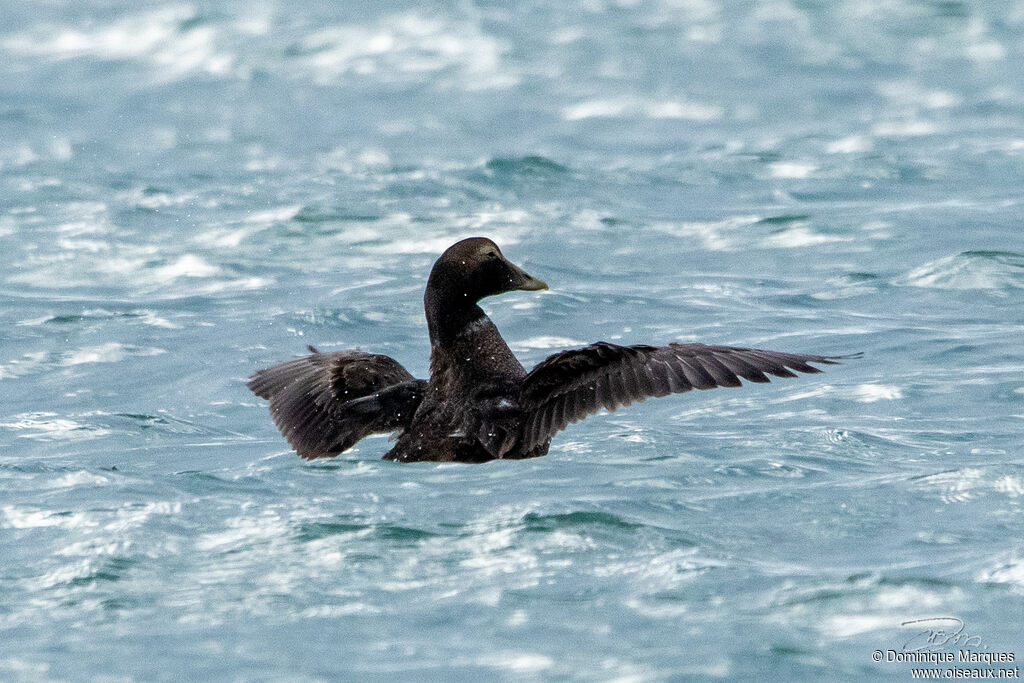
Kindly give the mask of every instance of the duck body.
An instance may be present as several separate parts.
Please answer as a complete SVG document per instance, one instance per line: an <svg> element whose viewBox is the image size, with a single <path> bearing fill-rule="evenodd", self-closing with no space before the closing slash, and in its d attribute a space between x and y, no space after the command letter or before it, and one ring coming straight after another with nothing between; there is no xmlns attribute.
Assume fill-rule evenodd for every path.
<svg viewBox="0 0 1024 683"><path fill-rule="evenodd" d="M813 373L821 371L807 363L833 364L844 357L786 353L747 348L686 344L620 346L603 342L554 354L527 372L514 355L491 320L477 304L482 298L510 291L547 289L547 285L506 260L492 240L472 237L452 245L435 263L425 289L424 304L431 345L430 380L416 379L391 357L354 350L322 353L311 347L312 355L285 362L255 373L247 384L254 393L269 400L274 422L300 456L308 459L338 455L369 433L394 433L397 443L383 458L403 462L428 461L485 462L496 459L521 459L546 455L553 435L568 425L602 409L610 410L647 398L699 389L741 386L740 378L761 383L769 381L767 375L794 377L792 370Z"/></svg>
<svg viewBox="0 0 1024 683"><path fill-rule="evenodd" d="M546 454L549 441L523 449L515 438L521 417L519 401L521 384L527 373L508 347L493 322L477 307L479 315L450 337L432 347L429 381L423 399L413 417L410 426L400 434L394 447L384 458L406 462L423 460L438 461L484 462L497 458L515 458L534 457Z"/></svg>

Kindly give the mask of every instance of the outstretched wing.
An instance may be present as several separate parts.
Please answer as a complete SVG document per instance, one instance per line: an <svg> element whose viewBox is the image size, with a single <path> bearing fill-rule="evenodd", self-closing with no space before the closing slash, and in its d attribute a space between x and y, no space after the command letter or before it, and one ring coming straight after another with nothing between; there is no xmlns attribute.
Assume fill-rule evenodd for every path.
<svg viewBox="0 0 1024 683"><path fill-rule="evenodd" d="M834 364L846 356L826 356L785 353L760 349L673 343L666 346L620 346L604 342L598 342L585 347L554 354L537 365L523 381L520 398L522 417L521 447L528 449L547 441L558 431L603 408L610 410L649 398L698 389L741 386L740 378L759 383L769 382L768 374L778 377L795 377L794 371L816 373L821 371L808 363Z"/></svg>
<svg viewBox="0 0 1024 683"><path fill-rule="evenodd" d="M300 456L307 459L335 456L369 434L394 431L408 425L422 397L426 381L417 380L396 361L388 356L355 351L321 353L309 346L312 355L285 362L257 372L250 379L247 385L255 394L270 401L270 412L277 427Z"/></svg>

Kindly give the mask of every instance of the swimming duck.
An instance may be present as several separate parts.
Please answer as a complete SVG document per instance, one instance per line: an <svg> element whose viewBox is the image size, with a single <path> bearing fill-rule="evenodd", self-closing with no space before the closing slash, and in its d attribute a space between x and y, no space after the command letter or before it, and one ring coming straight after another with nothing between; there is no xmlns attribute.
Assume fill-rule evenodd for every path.
<svg viewBox="0 0 1024 683"><path fill-rule="evenodd" d="M759 349L687 343L621 346L603 341L552 355L527 372L511 351L494 324L477 303L483 298L517 290L546 290L548 285L507 260L493 240L478 237L461 240L446 250L434 264L426 284L424 303L431 349L429 380L417 379L392 357L355 350L321 352L310 345L311 354L256 372L246 385L257 395L268 400L273 421L300 457L308 459L336 456L369 434L394 432L396 444L383 458L402 462L429 461L485 462L496 459L521 459L546 455L552 437L560 430L604 408L609 411L649 398L698 389L741 386L740 378L761 384L774 377L795 377L794 371L817 374L816 364L834 364L846 357L786 353Z"/></svg>

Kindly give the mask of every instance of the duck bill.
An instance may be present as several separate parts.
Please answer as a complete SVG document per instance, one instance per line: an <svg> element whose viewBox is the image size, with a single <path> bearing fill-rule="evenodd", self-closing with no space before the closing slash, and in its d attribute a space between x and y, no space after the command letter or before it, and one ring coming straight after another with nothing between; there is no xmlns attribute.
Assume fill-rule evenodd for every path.
<svg viewBox="0 0 1024 683"><path fill-rule="evenodd" d="M543 281L533 277L514 264L508 263L510 269L509 286L510 290L536 291L549 289L547 284Z"/></svg>

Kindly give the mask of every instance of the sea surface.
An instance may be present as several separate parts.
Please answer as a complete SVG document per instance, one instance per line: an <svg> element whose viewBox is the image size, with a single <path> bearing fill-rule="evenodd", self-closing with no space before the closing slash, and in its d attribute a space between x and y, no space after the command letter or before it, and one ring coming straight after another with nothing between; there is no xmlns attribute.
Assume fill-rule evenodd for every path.
<svg viewBox="0 0 1024 683"><path fill-rule="evenodd" d="M885 660L919 646L1014 655L1012 664L956 664L958 668L1020 666L1024 639L1024 1L637 0L404 2L45 2L6 0L0 10L0 673L3 681L666 680L911 680L913 663ZM304 353L306 345L387 353L424 378L429 350L421 296L432 261L457 238L484 234L552 290L494 297L483 304L525 366L596 339L622 343L706 342L825 354L865 353L819 375L665 398L589 418L557 435L547 458L476 465L382 463L387 437L371 437L336 459L306 463L293 454L244 382L253 371Z"/></svg>

